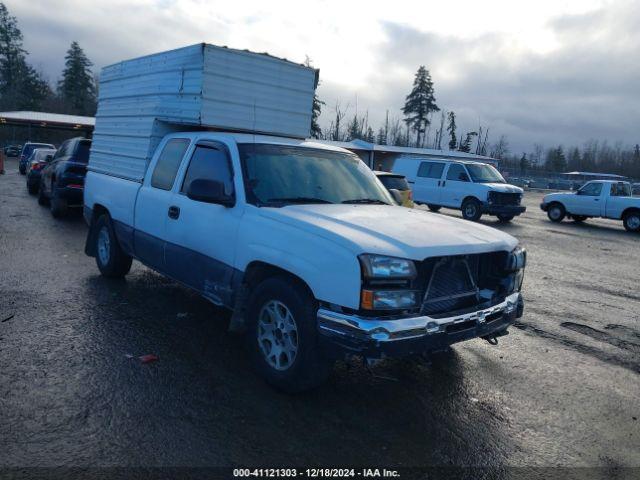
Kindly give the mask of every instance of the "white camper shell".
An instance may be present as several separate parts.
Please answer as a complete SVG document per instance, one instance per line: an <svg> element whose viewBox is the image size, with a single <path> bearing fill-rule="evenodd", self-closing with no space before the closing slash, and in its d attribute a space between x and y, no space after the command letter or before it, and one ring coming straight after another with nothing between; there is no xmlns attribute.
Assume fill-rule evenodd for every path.
<svg viewBox="0 0 640 480"><path fill-rule="evenodd" d="M318 76L318 70L272 56L211 45L204 43L121 62L104 68L100 78L100 95L91 154L90 170L141 182L150 159L158 144L165 135L182 130L212 129L241 132L251 132L305 139L309 134L313 99Z"/></svg>

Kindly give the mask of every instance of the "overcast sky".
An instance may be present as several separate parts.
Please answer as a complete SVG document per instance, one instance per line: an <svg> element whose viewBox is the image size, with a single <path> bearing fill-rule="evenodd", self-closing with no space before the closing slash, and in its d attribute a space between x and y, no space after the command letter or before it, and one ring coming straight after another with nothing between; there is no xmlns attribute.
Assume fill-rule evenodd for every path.
<svg viewBox="0 0 640 480"><path fill-rule="evenodd" d="M460 131L476 130L479 123L490 128L490 141L500 134L506 135L513 153L531 150L532 143L573 145L595 138L627 144L640 142L640 0L539 0L531 2L509 0L459 1L313 1L119 0L3 0L12 14L18 18L31 63L53 82L59 77L66 48L77 39L95 65L95 70L124 59L204 41L210 43L265 52L302 63L307 54L321 73L319 94L326 104L321 123L328 124L337 98L351 113L368 111L370 122L376 127L383 122L386 110L397 117L418 66L424 64L432 74L439 107L458 113Z"/></svg>

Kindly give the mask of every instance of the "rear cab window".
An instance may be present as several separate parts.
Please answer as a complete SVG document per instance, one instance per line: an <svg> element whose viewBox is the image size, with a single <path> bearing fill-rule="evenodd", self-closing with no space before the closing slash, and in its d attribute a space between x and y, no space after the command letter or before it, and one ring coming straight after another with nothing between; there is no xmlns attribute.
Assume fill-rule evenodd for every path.
<svg viewBox="0 0 640 480"><path fill-rule="evenodd" d="M78 142L78 143L74 157L74 161L81 163L88 163L91 144L91 140L82 140Z"/></svg>
<svg viewBox="0 0 640 480"><path fill-rule="evenodd" d="M378 176L378 177L382 184L388 189L394 189L402 191L409 190L410 188L405 177L403 176L383 175Z"/></svg>
<svg viewBox="0 0 640 480"><path fill-rule="evenodd" d="M185 153L190 143L189 139L178 138L167 141L157 161L152 175L151 182L152 187L164 190L171 190L177 173Z"/></svg>

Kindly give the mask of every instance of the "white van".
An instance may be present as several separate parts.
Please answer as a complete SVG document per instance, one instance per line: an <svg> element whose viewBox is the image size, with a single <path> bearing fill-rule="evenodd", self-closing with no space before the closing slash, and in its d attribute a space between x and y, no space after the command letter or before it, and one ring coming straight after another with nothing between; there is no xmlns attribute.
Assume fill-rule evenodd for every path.
<svg viewBox="0 0 640 480"><path fill-rule="evenodd" d="M444 207L461 210L464 218L468 220L478 221L483 214L496 215L501 222L508 222L527 209L521 205L523 189L507 183L499 172L491 165L473 161L442 159L426 159L411 157L403 157L396 160L392 172L405 175L413 190L414 203L425 204L433 211L437 211Z"/></svg>

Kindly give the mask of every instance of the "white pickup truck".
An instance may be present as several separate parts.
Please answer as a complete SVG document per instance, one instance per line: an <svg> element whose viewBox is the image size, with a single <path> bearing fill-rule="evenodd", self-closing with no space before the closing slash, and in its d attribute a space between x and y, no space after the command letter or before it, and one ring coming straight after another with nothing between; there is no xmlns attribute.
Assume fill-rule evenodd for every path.
<svg viewBox="0 0 640 480"><path fill-rule="evenodd" d="M549 219L554 222L561 222L566 216L577 222L581 222L591 217L599 217L622 220L626 230L632 232L640 232L640 197L633 197L631 183L601 180L588 182L575 192L554 193L545 195L540 206L542 210L547 212Z"/></svg>
<svg viewBox="0 0 640 480"><path fill-rule="evenodd" d="M352 152L303 139L269 135L186 129L184 125L157 121L154 112L139 120L140 105L150 105L147 97L138 105L128 84L137 75L178 66L178 82L162 81L161 114L166 114L166 98L172 89L184 86L178 54L199 58L195 49L117 66L101 74L101 96L85 188L84 217L90 226L85 249L106 277L126 276L134 259L200 293L211 302L233 309L230 329L244 332L252 362L269 383L288 392L312 388L325 379L334 359L355 355L372 361L387 356L422 355L446 348L453 343L480 337L494 344L523 313L522 284L527 254L514 237L489 227L398 206L371 170ZM245 100L249 104L247 122L261 124L250 116L264 112L275 126L284 108L297 108L293 94L270 108L264 84L260 96L245 89L229 104L229 93L215 111L234 105L233 115L219 116L215 122L228 124L242 117L237 111ZM142 138L141 125L153 132L173 130L152 143L151 158L136 157L132 142ZM204 47L205 55L226 55L215 71L230 79L229 65L248 53ZM285 95L288 77L278 78L286 64L279 64L273 85L279 95ZM304 128L309 129L313 76L305 103ZM154 88L155 75L145 75L144 88ZM282 60L267 57L267 66ZM183 98L179 90L173 104ZM134 133L128 124L138 126Z"/></svg>

